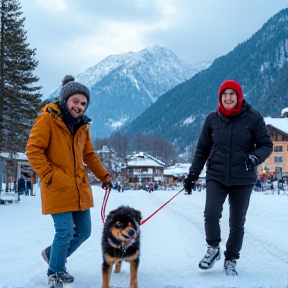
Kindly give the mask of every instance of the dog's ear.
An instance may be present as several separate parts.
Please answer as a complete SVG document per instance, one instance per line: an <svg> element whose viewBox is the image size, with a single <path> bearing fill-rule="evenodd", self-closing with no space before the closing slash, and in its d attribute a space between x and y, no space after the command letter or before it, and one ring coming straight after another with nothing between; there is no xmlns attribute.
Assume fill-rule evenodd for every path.
<svg viewBox="0 0 288 288"><path fill-rule="evenodd" d="M117 216L117 211L115 210L111 211L110 212L106 218L106 222L112 222L115 216L116 214Z"/></svg>
<svg viewBox="0 0 288 288"><path fill-rule="evenodd" d="M135 216L137 223L138 221L139 225L142 219L142 215L140 211L136 210L136 218Z"/></svg>

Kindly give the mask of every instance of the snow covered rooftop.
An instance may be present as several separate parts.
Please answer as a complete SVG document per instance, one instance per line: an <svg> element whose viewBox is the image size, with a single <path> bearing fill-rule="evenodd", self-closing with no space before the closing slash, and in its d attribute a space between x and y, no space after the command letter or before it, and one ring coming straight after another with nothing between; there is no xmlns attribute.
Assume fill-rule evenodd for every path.
<svg viewBox="0 0 288 288"><path fill-rule="evenodd" d="M127 167L131 166L136 167L134 166L145 167L164 167L165 165L165 163L164 163L148 154L147 154L143 152L139 152L139 153L133 155L128 158L130 158L127 163Z"/></svg>
<svg viewBox="0 0 288 288"><path fill-rule="evenodd" d="M164 169L164 175L168 175L179 176L187 175L189 173L189 169L191 165L191 163L177 163L173 166L167 167L168 168Z"/></svg>
<svg viewBox="0 0 288 288"><path fill-rule="evenodd" d="M18 152L20 153L15 153L17 154L13 155L13 159L22 160L27 160L27 158L26 154L21 152L22 153ZM10 153L8 153L2 152L1 154L0 152L0 157L6 159L10 159Z"/></svg>
<svg viewBox="0 0 288 288"><path fill-rule="evenodd" d="M177 177L181 176L186 175L189 173L189 169L191 165L191 163L177 163L173 166L167 167L168 168L164 169L164 175L172 175L176 177ZM201 172L199 176L200 177L206 177L206 165L203 170Z"/></svg>
<svg viewBox="0 0 288 288"><path fill-rule="evenodd" d="M270 125L281 131L282 131L287 134L288 134L288 118L278 118L264 117L264 120L266 125ZM284 110L283 108L282 112Z"/></svg>
<svg viewBox="0 0 288 288"><path fill-rule="evenodd" d="M288 107L284 108L283 108L281 112L281 116L282 116L286 113L288 113Z"/></svg>

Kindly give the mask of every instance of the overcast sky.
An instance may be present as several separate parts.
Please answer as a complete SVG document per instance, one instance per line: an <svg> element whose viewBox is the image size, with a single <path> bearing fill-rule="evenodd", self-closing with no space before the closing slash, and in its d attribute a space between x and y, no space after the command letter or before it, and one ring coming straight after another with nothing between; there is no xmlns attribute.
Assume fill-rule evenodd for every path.
<svg viewBox="0 0 288 288"><path fill-rule="evenodd" d="M95 65L110 55L123 53L131 51L136 52L155 45L163 46L175 52L179 59L192 64L207 60L212 60L227 53L232 50L240 43L246 40L259 30L269 18L288 6L288 0L21 0L23 14L26 18L25 27L30 48L37 48L36 59L40 62L35 74L41 78L39 84L43 86L42 91L44 99L59 86L63 77L67 74L76 75Z"/></svg>

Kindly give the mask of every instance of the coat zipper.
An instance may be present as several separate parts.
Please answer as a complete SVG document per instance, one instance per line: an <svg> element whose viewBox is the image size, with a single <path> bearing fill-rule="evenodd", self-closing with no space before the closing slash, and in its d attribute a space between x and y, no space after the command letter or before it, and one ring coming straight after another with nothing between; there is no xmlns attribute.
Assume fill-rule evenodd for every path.
<svg viewBox="0 0 288 288"><path fill-rule="evenodd" d="M80 193L77 183L77 177L76 164L75 155L74 142L76 141L76 137L75 136L80 133L81 129L83 129L83 126L79 128L73 138L73 135L71 135L73 140L72 150L73 150L74 163L74 167L75 181L79 197L80 207L81 212L82 210L82 203L80 195Z"/></svg>
<svg viewBox="0 0 288 288"><path fill-rule="evenodd" d="M232 125L230 132L230 136L229 151L229 166L227 178L227 186L231 185L230 184L231 168L231 154L232 148L231 150L232 146L232 131L234 127L234 124L230 123L228 123Z"/></svg>
<svg viewBox="0 0 288 288"><path fill-rule="evenodd" d="M71 138L72 138L72 146L73 160L74 164L73 165L74 169L74 173L75 183L78 193L80 204L80 211L82 208L82 203L81 201L79 189L77 183L77 179L76 164L75 155L74 142L75 136L81 128L81 126L78 130L74 136L73 138L73 136L68 128L63 121L64 126L63 124L62 126L62 122L58 122L57 120L57 123L69 133Z"/></svg>

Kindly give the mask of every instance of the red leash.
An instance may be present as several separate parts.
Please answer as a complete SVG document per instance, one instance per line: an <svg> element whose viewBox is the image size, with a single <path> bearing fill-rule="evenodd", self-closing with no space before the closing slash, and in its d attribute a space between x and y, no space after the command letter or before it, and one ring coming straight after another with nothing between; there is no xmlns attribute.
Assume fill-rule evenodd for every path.
<svg viewBox="0 0 288 288"><path fill-rule="evenodd" d="M105 219L105 209L111 188L107 188L105 193L102 205L101 211L101 215L102 221L104 225L106 224ZM142 221L141 221L140 225L144 224L146 222L153 216L158 212L165 206L174 198L184 190L184 188L181 189L181 190L167 201L159 208L148 217Z"/></svg>
<svg viewBox="0 0 288 288"><path fill-rule="evenodd" d="M102 221L105 227L106 222L105 221L105 209L106 205L109 195L109 194L111 190L111 188L107 188L109 189L105 189L105 193L101 209L101 215Z"/></svg>
<svg viewBox="0 0 288 288"><path fill-rule="evenodd" d="M160 210L165 206L174 198L184 190L184 188L182 188L179 192L172 197L159 208L148 217L142 221L141 221L140 225L144 224L146 221L147 221L153 216Z"/></svg>

